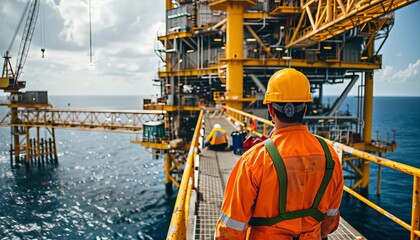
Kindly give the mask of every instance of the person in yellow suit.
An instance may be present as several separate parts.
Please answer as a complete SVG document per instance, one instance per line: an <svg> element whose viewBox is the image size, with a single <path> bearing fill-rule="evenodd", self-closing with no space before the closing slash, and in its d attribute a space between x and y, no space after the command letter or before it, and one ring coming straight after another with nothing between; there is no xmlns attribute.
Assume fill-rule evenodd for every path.
<svg viewBox="0 0 420 240"><path fill-rule="evenodd" d="M226 135L226 131L219 125L221 124L215 124L213 128L207 137L204 144L206 148L211 150L220 151L227 149L228 145L228 141Z"/></svg>
<svg viewBox="0 0 420 240"><path fill-rule="evenodd" d="M312 101L309 82L306 76L297 70L290 68L285 68L273 74L269 80L264 101L275 124L275 129L265 141L254 146L242 155L233 169L228 180L221 209L221 214L216 226L215 239L247 239L293 240L324 239L338 227L340 217L339 210L341 202L343 187L343 178L342 167L338 157L333 148L327 145L323 139L317 137L309 132L307 126L302 124L303 118L307 110L307 103Z"/></svg>

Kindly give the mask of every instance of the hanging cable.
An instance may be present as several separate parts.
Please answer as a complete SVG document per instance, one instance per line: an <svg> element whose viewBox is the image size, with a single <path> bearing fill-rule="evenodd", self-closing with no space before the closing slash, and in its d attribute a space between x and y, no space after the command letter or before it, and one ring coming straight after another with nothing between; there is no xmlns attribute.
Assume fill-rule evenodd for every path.
<svg viewBox="0 0 420 240"><path fill-rule="evenodd" d="M44 3L43 5L41 1L41 25L41 54L42 52L41 58L44 58L45 48L45 16L44 18L45 14Z"/></svg>
<svg viewBox="0 0 420 240"><path fill-rule="evenodd" d="M92 35L91 20L91 0L89 0L89 24L90 40L90 66L92 66L93 65L92 60Z"/></svg>

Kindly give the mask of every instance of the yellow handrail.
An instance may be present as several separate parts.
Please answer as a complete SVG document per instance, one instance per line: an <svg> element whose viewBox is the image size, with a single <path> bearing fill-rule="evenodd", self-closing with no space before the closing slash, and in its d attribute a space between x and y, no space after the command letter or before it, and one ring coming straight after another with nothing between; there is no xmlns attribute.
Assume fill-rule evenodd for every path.
<svg viewBox="0 0 420 240"><path fill-rule="evenodd" d="M345 186L344 190L369 206L380 213L387 217L401 226L410 231L411 235L410 239L418 239L420 236L419 228L420 202L420 169L415 167L414 167L381 157L362 151L356 149L340 143L329 140L324 138L328 144L340 149L344 152L349 153L360 158L376 163L381 166L385 166L392 169L414 176L413 182L412 205L411 225L407 223L396 217L372 202L362 196L351 189Z"/></svg>
<svg viewBox="0 0 420 240"><path fill-rule="evenodd" d="M348 146L340 143L329 140L324 138L328 144L340 149L345 152L366 160L376 163L381 166L385 166L392 169L414 176L413 183L412 206L411 225L403 221L377 205L362 196L345 185L344 190L377 211L411 232L411 236L410 239L419 239L420 235L419 227L420 215L420 169L415 167L414 167L374 155ZM274 124L266 119L261 118L245 112L225 106L224 107L226 113L232 120L240 122L242 126L249 130L250 134L254 134L259 136L263 135L267 135L266 126L274 126ZM249 119L261 122L263 123L263 133L258 133L256 128L253 128L248 126L244 126L243 122L247 123Z"/></svg>
<svg viewBox="0 0 420 240"><path fill-rule="evenodd" d="M198 142L200 135L200 130L202 126L202 122L204 110L201 110L199 116L195 129L193 137L189 151L187 160L181 182L178 192L177 197L167 235L167 239L186 239L186 233L188 221L188 211L190 199L194 177L193 174L194 164L196 156L198 153Z"/></svg>
<svg viewBox="0 0 420 240"><path fill-rule="evenodd" d="M233 120L239 122L242 126L246 128L250 134L254 134L261 137L263 135L268 135L267 132L267 126L274 127L274 124L270 121L266 119L247 113L227 106L223 106L223 110L224 108L226 110L226 114L230 116ZM263 125L263 129L262 133L259 133L256 128L255 128L250 124L248 124L249 120L261 122Z"/></svg>

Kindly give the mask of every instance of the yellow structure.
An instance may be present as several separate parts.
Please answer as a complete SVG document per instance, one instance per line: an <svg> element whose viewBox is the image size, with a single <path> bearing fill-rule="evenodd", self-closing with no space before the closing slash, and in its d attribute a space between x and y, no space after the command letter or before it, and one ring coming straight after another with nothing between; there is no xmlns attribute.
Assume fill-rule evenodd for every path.
<svg viewBox="0 0 420 240"><path fill-rule="evenodd" d="M171 138L192 139L191 132L184 129L192 129L198 117L198 107L226 107L248 112L263 118L269 117L262 102L269 77L280 68L291 67L303 72L309 79L314 100L309 106L308 113L304 120L313 132L360 149L381 154L395 150L395 139L384 141L372 138L373 86L373 71L381 68L382 58L379 52L394 23L393 11L416 1L412 0L387 0L365 1L337 0L309 0L301 1L289 0L262 1L250 0L218 0L200 1L192 0L172 1L166 0L166 33L157 37L163 47L156 49L164 63L163 67L159 70L157 81L161 87L161 97L158 103L146 103L144 109L165 109L170 119ZM361 180L353 184L367 188L369 180L370 164L362 159L355 159L349 165ZM352 115L339 109L345 98L353 87L359 88L356 114ZM326 103L323 88L324 84L348 84L333 104ZM383 39L376 42L378 48L374 48L375 39Z"/></svg>

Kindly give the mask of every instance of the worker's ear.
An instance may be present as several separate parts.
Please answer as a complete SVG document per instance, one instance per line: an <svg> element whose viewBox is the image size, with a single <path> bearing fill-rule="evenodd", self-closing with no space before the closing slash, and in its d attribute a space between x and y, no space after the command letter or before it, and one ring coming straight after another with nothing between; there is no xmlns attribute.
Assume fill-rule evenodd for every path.
<svg viewBox="0 0 420 240"><path fill-rule="evenodd" d="M270 103L267 104L267 105L269 113L272 119L274 120L275 115L276 117L274 110L274 109Z"/></svg>

